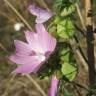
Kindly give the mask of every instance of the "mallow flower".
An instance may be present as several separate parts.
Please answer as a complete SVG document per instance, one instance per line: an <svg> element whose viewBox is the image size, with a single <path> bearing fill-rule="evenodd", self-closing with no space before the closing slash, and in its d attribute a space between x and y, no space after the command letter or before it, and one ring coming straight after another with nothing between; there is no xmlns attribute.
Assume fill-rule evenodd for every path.
<svg viewBox="0 0 96 96"><path fill-rule="evenodd" d="M59 83L59 78L58 80L56 76L52 76L51 85L51 86L48 92L48 96L57 96L58 87Z"/></svg>
<svg viewBox="0 0 96 96"><path fill-rule="evenodd" d="M44 23L45 22L52 17L53 14L51 14L53 13L46 10L40 8L34 5L30 5L28 8L29 11L32 15L37 16L36 21L36 23Z"/></svg>
<svg viewBox="0 0 96 96"><path fill-rule="evenodd" d="M32 73L30 72L36 73L39 69L45 62L47 60L54 50L56 46L56 39L49 34L46 30L43 24L36 24L36 32L25 31L25 35L26 37L27 43L23 42L19 40L15 40L14 42L16 49L15 53L9 57L10 60L17 64L19 64L17 68L12 72L15 73L20 73L25 74Z"/></svg>

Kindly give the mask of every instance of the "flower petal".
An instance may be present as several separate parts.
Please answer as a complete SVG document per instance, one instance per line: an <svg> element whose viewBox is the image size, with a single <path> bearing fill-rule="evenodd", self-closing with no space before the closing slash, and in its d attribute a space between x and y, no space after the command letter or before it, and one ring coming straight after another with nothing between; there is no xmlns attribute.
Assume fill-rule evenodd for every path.
<svg viewBox="0 0 96 96"><path fill-rule="evenodd" d="M42 54L42 48L40 46L38 37L37 33L33 32L35 33L29 31L25 31L25 35L27 40L30 45L31 49L36 52L40 52L39 53L41 52Z"/></svg>
<svg viewBox="0 0 96 96"><path fill-rule="evenodd" d="M51 12L47 12L43 13L39 13L41 14L36 18L36 23L42 23L46 21L51 18L52 15ZM43 15L42 16L42 14L43 14Z"/></svg>
<svg viewBox="0 0 96 96"><path fill-rule="evenodd" d="M50 16L54 15L52 13L47 11L35 6L36 5L30 5L28 9L30 12L32 14L36 16L37 16L36 23L42 23L46 21L52 17ZM42 16L42 14L43 14L43 15Z"/></svg>
<svg viewBox="0 0 96 96"><path fill-rule="evenodd" d="M29 30L25 30L27 31L24 31L26 38L26 39L29 44L34 43L34 40L36 43L35 39L37 39L35 37L36 33L34 32L30 32Z"/></svg>
<svg viewBox="0 0 96 96"><path fill-rule="evenodd" d="M26 55L30 54L31 51L32 53L32 50L28 44L18 40L14 40L15 48L16 46L16 51L17 53Z"/></svg>
<svg viewBox="0 0 96 96"><path fill-rule="evenodd" d="M57 96L58 85L59 81L56 77L57 76L53 76L52 78L51 85L50 90L49 88L48 96Z"/></svg>
<svg viewBox="0 0 96 96"><path fill-rule="evenodd" d="M32 14L36 16L38 16L40 12L41 9L40 8L35 6L36 5L30 5L28 8L28 9L30 12Z"/></svg>
<svg viewBox="0 0 96 96"><path fill-rule="evenodd" d="M36 28L38 35L38 37L40 44L41 45L43 50L46 51L52 51L50 52L54 51L54 50L56 46L56 39L49 34L44 27L43 24L36 24Z"/></svg>
<svg viewBox="0 0 96 96"><path fill-rule="evenodd" d="M33 56L21 56L17 54L13 55L12 55L8 58L13 62L18 64L22 64L33 63L41 63L42 62L40 59L39 60L37 55Z"/></svg>
<svg viewBox="0 0 96 96"><path fill-rule="evenodd" d="M34 63L30 64L25 64L20 66L11 73L17 73L28 74L32 72L36 72L37 71L36 68L38 68L39 64L37 63Z"/></svg>

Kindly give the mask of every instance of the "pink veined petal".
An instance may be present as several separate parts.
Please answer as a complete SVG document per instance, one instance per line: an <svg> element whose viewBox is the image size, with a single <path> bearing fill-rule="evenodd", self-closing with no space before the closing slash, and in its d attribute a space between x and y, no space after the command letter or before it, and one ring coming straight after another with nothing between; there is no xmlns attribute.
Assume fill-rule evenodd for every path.
<svg viewBox="0 0 96 96"><path fill-rule="evenodd" d="M38 16L40 12L41 9L40 8L35 6L36 5L30 5L28 8L28 9L30 12L32 14L36 16Z"/></svg>
<svg viewBox="0 0 96 96"><path fill-rule="evenodd" d="M19 40L14 40L15 48L16 46L16 51L17 53L26 55L30 54L31 51L32 53L32 50L28 44L23 42Z"/></svg>
<svg viewBox="0 0 96 96"><path fill-rule="evenodd" d="M30 45L31 49L36 52L41 52L42 50L41 46L40 46L38 37L37 33L34 33L29 31L25 31L25 35L27 40Z"/></svg>
<svg viewBox="0 0 96 96"><path fill-rule="evenodd" d="M34 73L38 73L37 72L41 67L44 63L45 62L41 62L35 70Z"/></svg>
<svg viewBox="0 0 96 96"><path fill-rule="evenodd" d="M34 56L21 56L17 54L13 54L15 55L12 55L8 58L13 62L19 64L26 64L30 62L31 63L41 63L41 62L36 55Z"/></svg>
<svg viewBox="0 0 96 96"><path fill-rule="evenodd" d="M57 96L57 93L59 81L56 77L57 76L53 76L52 78L51 85L50 90L49 88L48 96Z"/></svg>
<svg viewBox="0 0 96 96"><path fill-rule="evenodd" d="M36 28L38 36L38 37L40 44L41 45L43 50L46 51L50 51L50 52L54 51L54 50L56 46L56 39L49 34L44 27L43 24L36 24Z"/></svg>
<svg viewBox="0 0 96 96"><path fill-rule="evenodd" d="M22 65L15 69L12 73L17 73L28 74L32 72L33 72L33 73L37 71L36 68L38 68L39 64L40 63L33 63L31 64L26 64Z"/></svg>
<svg viewBox="0 0 96 96"><path fill-rule="evenodd" d="M36 33L34 32L30 32L29 30L25 30L27 31L24 31L26 39L29 44L31 44L35 42L36 44L36 38L35 37Z"/></svg>
<svg viewBox="0 0 96 96"><path fill-rule="evenodd" d="M37 23L41 23L45 22L52 17L52 13L50 12L46 12L48 11L44 12L45 13L41 12L39 15L38 17L37 15L36 22ZM42 14L43 14L43 15L42 16Z"/></svg>
<svg viewBox="0 0 96 96"><path fill-rule="evenodd" d="M37 16L36 23L42 23L46 21L51 18L53 14L52 13L47 11L35 6L36 5L30 5L28 9L29 9L30 13L36 16ZM43 15L42 16L42 14L43 14Z"/></svg>

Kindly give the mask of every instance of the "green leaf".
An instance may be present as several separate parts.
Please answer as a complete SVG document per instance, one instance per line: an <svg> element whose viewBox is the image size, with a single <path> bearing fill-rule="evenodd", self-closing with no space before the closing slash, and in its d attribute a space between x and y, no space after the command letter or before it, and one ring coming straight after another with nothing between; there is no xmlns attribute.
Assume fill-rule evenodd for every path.
<svg viewBox="0 0 96 96"><path fill-rule="evenodd" d="M68 53L66 54L61 57L61 61L69 62L69 57L70 53Z"/></svg>
<svg viewBox="0 0 96 96"><path fill-rule="evenodd" d="M62 66L61 70L63 75L71 81L75 78L77 72L75 64L73 64L65 62L66 63L62 64Z"/></svg>
<svg viewBox="0 0 96 96"><path fill-rule="evenodd" d="M62 9L66 7L71 5L73 3L69 1L71 0L55 0L53 8L54 8L54 9L57 13L61 11L62 11Z"/></svg>
<svg viewBox="0 0 96 96"><path fill-rule="evenodd" d="M68 18L60 22L57 26L57 33L59 37L64 39L68 39L74 36L75 32L75 28L72 21L70 21L72 20Z"/></svg>
<svg viewBox="0 0 96 96"><path fill-rule="evenodd" d="M75 33L75 28L72 21L69 19L67 21L66 19L66 24L65 25L66 29L66 33L67 33L69 37L73 37Z"/></svg>
<svg viewBox="0 0 96 96"><path fill-rule="evenodd" d="M57 25L57 32L59 37L61 38L68 39L69 37L67 33L63 31L67 29L65 27L61 25Z"/></svg>
<svg viewBox="0 0 96 96"><path fill-rule="evenodd" d="M60 17L58 16L57 15L54 19L53 23L56 24L58 24L62 21Z"/></svg>
<svg viewBox="0 0 96 96"><path fill-rule="evenodd" d="M61 61L68 62L69 62L70 53L69 48L66 48L62 50L60 54L61 55L60 59L61 57Z"/></svg>
<svg viewBox="0 0 96 96"><path fill-rule="evenodd" d="M69 6L64 8L61 12L61 16L67 16L73 13L74 11L75 13L75 4L73 4Z"/></svg>

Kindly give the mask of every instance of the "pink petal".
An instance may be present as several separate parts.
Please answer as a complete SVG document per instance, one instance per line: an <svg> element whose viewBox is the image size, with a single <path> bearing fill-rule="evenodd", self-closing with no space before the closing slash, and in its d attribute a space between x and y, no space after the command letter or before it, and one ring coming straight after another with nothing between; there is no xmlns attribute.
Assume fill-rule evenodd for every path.
<svg viewBox="0 0 96 96"><path fill-rule="evenodd" d="M17 53L26 55L30 54L31 51L32 53L32 50L28 44L18 40L14 40L15 48L16 46L16 51Z"/></svg>
<svg viewBox="0 0 96 96"><path fill-rule="evenodd" d="M35 54L35 56L21 56L17 54L13 55L12 55L8 58L13 62L18 64L22 64L33 63L41 63L41 59L40 61Z"/></svg>
<svg viewBox="0 0 96 96"><path fill-rule="evenodd" d="M30 46L33 51L41 53L40 52L42 53L43 50L42 49L40 45L37 33L34 33L29 31L25 31L25 35L27 40L30 45Z"/></svg>
<svg viewBox="0 0 96 96"><path fill-rule="evenodd" d="M57 76L53 76L52 78L51 85L50 90L49 88L48 96L57 96L57 93L59 81L56 77Z"/></svg>
<svg viewBox="0 0 96 96"><path fill-rule="evenodd" d="M38 36L39 42L42 47L44 51L52 51L50 52L54 51L54 50L56 46L56 39L49 34L44 27L43 24L36 24L36 28Z"/></svg>
<svg viewBox="0 0 96 96"><path fill-rule="evenodd" d="M31 44L35 42L33 41L37 42L35 40L36 38L35 37L36 33L35 32L31 32L27 30L23 33L25 33L26 39L30 45Z"/></svg>
<svg viewBox="0 0 96 96"><path fill-rule="evenodd" d="M41 9L40 8L35 6L36 5L30 5L28 8L28 9L30 12L32 14L36 16L38 16L38 14L39 14Z"/></svg>
<svg viewBox="0 0 96 96"><path fill-rule="evenodd" d="M49 19L51 18L52 14L50 12L46 12L44 13L40 13L40 14L36 19L36 23L41 23L45 22ZM43 15L42 16L42 14L43 14Z"/></svg>
<svg viewBox="0 0 96 96"><path fill-rule="evenodd" d="M51 18L53 14L52 13L47 11L35 6L36 5L30 5L28 9L30 12L32 14L36 16L37 16L36 23L42 23L46 21ZM43 15L42 16L42 14L43 14Z"/></svg>
<svg viewBox="0 0 96 96"><path fill-rule="evenodd" d="M32 72L36 72L37 71L36 68L38 68L39 64L37 63L33 63L31 64L25 64L20 66L12 72L15 73L17 73L28 74Z"/></svg>

